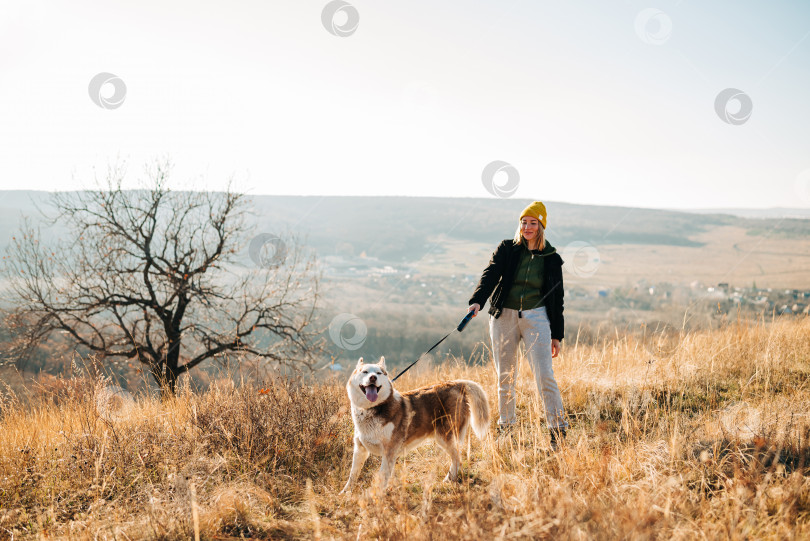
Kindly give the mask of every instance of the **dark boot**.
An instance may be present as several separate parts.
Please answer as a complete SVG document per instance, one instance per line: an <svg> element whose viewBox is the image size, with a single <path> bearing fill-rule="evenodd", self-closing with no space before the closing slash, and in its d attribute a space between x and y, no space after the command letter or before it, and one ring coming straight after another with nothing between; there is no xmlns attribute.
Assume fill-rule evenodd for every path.
<svg viewBox="0 0 810 541"><path fill-rule="evenodd" d="M565 427L559 427L550 429L550 442L552 451L557 451L562 444L566 436L567 431Z"/></svg>

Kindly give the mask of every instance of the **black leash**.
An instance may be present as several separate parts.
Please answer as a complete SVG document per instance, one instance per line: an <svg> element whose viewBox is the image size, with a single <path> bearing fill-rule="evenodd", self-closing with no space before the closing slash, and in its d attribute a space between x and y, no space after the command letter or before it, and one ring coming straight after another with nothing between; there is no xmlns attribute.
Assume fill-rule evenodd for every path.
<svg viewBox="0 0 810 541"><path fill-rule="evenodd" d="M419 361L423 356L429 353L448 337L456 330L461 332L473 316L474 311L470 310L467 314L458 325L457 327L449 332L426 352L421 355L412 363L390 381L396 381L400 377Z"/></svg>

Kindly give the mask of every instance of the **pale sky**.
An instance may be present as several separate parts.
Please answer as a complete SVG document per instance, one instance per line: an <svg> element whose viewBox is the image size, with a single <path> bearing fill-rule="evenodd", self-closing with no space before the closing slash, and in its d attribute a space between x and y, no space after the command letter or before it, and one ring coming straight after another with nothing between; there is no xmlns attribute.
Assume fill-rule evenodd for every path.
<svg viewBox="0 0 810 541"><path fill-rule="evenodd" d="M512 197L579 203L668 208L810 206L810 5L805 1L546 1L532 0L399 2L351 0L360 20L354 32L344 38L331 34L321 21L327 0L199 1L1 1L0 11L0 189L72 189L92 186L92 167L103 169L118 156L127 159L133 186L145 162L166 154L174 160L176 186L218 190L232 175L241 189L253 194L491 197L481 181L485 165L497 159L511 164L521 177ZM89 95L90 80L103 71L117 76L127 87L119 108L97 106ZM716 96L730 87L750 98L751 114L736 124L723 121L716 109ZM722 113L736 116L743 102L732 100ZM114 88L105 84L101 97L111 97ZM333 18L339 26L347 19L344 11ZM494 181L503 185L507 175L501 172Z"/></svg>

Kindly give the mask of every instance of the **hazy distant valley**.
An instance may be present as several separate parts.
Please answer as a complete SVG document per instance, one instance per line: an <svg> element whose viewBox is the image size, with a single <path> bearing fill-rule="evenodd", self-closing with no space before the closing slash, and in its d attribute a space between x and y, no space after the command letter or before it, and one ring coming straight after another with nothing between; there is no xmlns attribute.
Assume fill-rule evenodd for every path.
<svg viewBox="0 0 810 541"><path fill-rule="evenodd" d="M634 332L711 326L713 322L740 312L749 318L759 314L806 312L810 298L810 220L793 218L747 218L728 215L614 207L601 207L548 202L549 219L547 238L565 258L567 340L592 341L611 329L626 328ZM529 200L386 197L255 196L252 229L256 234L297 235L318 259L324 278L319 324L326 330L339 314L354 315L354 321L339 332L358 336L358 349L332 348L331 361L345 364L360 355L375 356L384 354L395 364L413 359L451 329L465 313L468 300L497 243L514 235L518 215ZM37 217L36 204L47 211L47 194L40 192L4 192L0 217L0 244L6 245L17 229L21 215ZM452 335L437 354L483 355L481 344L489 341L485 317L480 317L461 335ZM246 270L256 266L247 255L248 238L239 259ZM46 227L44 237L54 239L59 232Z"/></svg>

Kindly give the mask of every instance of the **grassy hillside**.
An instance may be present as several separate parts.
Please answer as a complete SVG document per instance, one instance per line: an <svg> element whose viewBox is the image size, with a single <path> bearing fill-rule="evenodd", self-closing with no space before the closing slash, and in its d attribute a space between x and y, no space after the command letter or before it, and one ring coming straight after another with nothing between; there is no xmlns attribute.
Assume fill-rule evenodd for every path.
<svg viewBox="0 0 810 541"><path fill-rule="evenodd" d="M511 437L465 442L461 483L441 483L448 465L447 456L433 445L419 448L398 461L393 485L385 495L376 494L372 478L380 460L369 459L354 495L338 496L350 468L352 427L342 380L310 384L300 381L267 382L262 389L221 383L202 395L185 390L175 399L162 402L143 395L134 401L106 401L99 385L84 380L52 381L27 405L4 393L0 423L0 538L149 539L202 538L366 539L651 538L768 539L807 538L810 533L810 388L810 319L755 325L732 325L719 330L689 333L662 353L621 334L591 346L569 344L554 366L572 425L566 447L556 453L549 450L547 434L525 361L518 388L519 430ZM460 362L436 368L420 365L397 383L404 390L439 380L464 377L483 383L495 412L496 390L493 366L471 368Z"/></svg>

